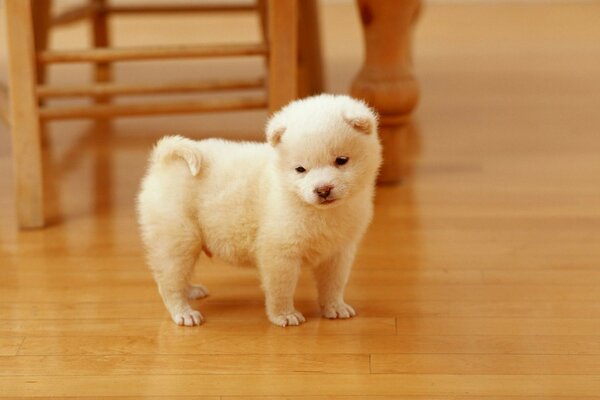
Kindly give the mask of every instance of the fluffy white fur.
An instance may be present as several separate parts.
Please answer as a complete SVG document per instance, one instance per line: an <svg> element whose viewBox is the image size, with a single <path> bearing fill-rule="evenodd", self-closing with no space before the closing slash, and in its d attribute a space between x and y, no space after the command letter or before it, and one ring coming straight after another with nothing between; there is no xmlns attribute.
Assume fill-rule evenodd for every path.
<svg viewBox="0 0 600 400"><path fill-rule="evenodd" d="M266 311L270 321L279 326L298 325L306 319L294 308L293 297L301 267L312 268L316 279L322 316L329 318L348 318L355 315L354 309L344 302L344 292L357 247L372 217L374 186L381 160L381 148L377 134L377 117L364 103L345 96L320 95L291 103L273 116L267 126L267 143L238 143L215 139L195 141L176 136L162 138L154 148L138 199L139 222L150 266L165 304L173 319L178 325L193 326L202 323L203 316L189 304L189 299L207 296L207 290L201 285L190 285L189 279L198 256L203 250L232 264L256 266L259 270L266 299ZM337 165L337 157L347 158L347 164ZM295 170L301 166L305 172Z"/></svg>

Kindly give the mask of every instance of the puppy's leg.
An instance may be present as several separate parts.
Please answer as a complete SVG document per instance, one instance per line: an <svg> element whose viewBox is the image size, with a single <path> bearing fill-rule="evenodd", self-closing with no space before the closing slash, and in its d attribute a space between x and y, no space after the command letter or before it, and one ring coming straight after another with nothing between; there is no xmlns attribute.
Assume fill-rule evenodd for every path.
<svg viewBox="0 0 600 400"><path fill-rule="evenodd" d="M356 249L356 246L351 246L332 258L318 265L314 270L318 291L319 303L323 317L334 319L337 318L350 318L356 315L355 310L349 305L344 302L344 292L353 262Z"/></svg>
<svg viewBox="0 0 600 400"><path fill-rule="evenodd" d="M200 284L189 284L187 288L187 292L188 298L192 300L199 299L207 297L209 293L208 289L204 286Z"/></svg>
<svg viewBox="0 0 600 400"><path fill-rule="evenodd" d="M272 257L261 257L259 264L259 268L261 275L263 289L265 293L267 315L269 319L273 324L284 327L287 326L299 325L305 321L304 316L294 308L293 299L300 271L301 264L300 260L290 260L283 257Z"/></svg>
<svg viewBox="0 0 600 400"><path fill-rule="evenodd" d="M203 286L189 285L189 280L199 253L199 241L197 237L189 232L175 235L171 231L169 235L161 235L159 240L152 241L148 248L149 263L165 305L170 313L174 322L179 325L191 326L200 325L203 320L201 313L193 309L189 303L188 298L204 297L207 292Z"/></svg>

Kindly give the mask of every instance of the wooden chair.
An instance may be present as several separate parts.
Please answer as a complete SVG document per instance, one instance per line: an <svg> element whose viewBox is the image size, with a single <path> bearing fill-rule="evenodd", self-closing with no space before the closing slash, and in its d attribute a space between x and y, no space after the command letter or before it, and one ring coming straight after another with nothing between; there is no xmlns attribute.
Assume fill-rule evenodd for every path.
<svg viewBox="0 0 600 400"><path fill-rule="evenodd" d="M90 0L85 4L55 17L50 16L51 0L5 0L8 39L10 86L10 112L6 111L8 102L5 89L0 99L0 117L8 118L12 133L18 221L21 228L33 228L44 226L44 212L42 180L41 124L50 120L74 118L106 118L121 116L208 112L265 108L276 110L299 95L299 79L303 95L320 91L321 80L315 0L259 0L254 4L176 5L165 1L165 5L139 6L113 4L106 0ZM195 13L218 12L255 12L262 17L263 42L231 45L207 45L125 48L109 48L107 19L115 14L173 13ZM194 82L178 85L159 84L141 85L111 83L111 63L117 61L163 59L232 57L235 56L260 56L268 58L267 79L234 80L218 82ZM102 100L112 96L253 89L266 88L266 94L260 97L139 104L113 104ZM93 49L61 51L47 49L48 31L52 26L88 17L93 23ZM95 83L82 87L59 87L45 84L45 66L50 63L90 62L95 65ZM43 100L49 97L89 96L100 100L93 105L82 107L52 107L43 105ZM298 43L299 15L311 26L310 35ZM307 55L299 66L299 46Z"/></svg>

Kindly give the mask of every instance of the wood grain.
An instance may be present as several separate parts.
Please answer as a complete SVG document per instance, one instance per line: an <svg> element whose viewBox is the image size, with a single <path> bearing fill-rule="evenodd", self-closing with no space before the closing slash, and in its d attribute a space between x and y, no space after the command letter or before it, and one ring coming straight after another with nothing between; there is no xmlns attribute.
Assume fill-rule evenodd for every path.
<svg viewBox="0 0 600 400"><path fill-rule="evenodd" d="M435 395L450 393L465 395L471 393L475 390L482 395L535 395L541 393L550 393L562 396L582 396L600 391L600 378L592 376L566 375L493 375L477 375L476 379L462 375L430 375L425 379L412 375L373 374L369 375L353 375L339 374L321 375L317 374L295 375L214 375L207 379L207 375L188 375L183 378L176 375L154 375L144 381L146 391L150 390L153 395L172 396L197 394L202 395L281 395L285 394L298 396L313 395L347 395L359 392L368 395L409 395L423 393ZM36 396L52 392L60 396L78 395L95 396L119 396L134 395L140 391L140 378L136 376L72 376L67 380L57 376L23 377L0 377L0 387L5 387L5 394L9 396Z"/></svg>
<svg viewBox="0 0 600 400"><path fill-rule="evenodd" d="M451 318L423 317L416 320L412 318L397 318L397 334L413 334L417 335L442 333L448 335L463 334L484 335L489 334L518 335L595 335L600 333L600 319L594 318L504 318Z"/></svg>
<svg viewBox="0 0 600 400"><path fill-rule="evenodd" d="M83 337L91 335L98 336L114 336L116 332L123 336L150 336L178 334L183 333L168 318L160 319L137 319L133 318L128 320L118 319L94 319L86 320L78 319L68 320L62 319L57 321L37 319L33 320L0 320L0 335L8 335L21 334L25 336L67 336L72 337L79 336ZM265 324L263 318L237 320L233 319L211 318L205 325L202 333L203 337L215 337L223 335L261 336L331 335L335 336L346 335L395 335L395 318L365 318L360 319L347 321L332 321L321 319L310 321L300 329L290 330L284 330ZM156 303L153 307L160 305Z"/></svg>
<svg viewBox="0 0 600 400"><path fill-rule="evenodd" d="M73 355L166 354L299 354L304 353L317 354L418 353L507 354L560 354L600 355L600 335L418 335L384 336L370 335L357 338L352 335L307 336L303 335L294 336L293 342L287 335L207 335L178 332L178 335L134 336L95 336L59 337L26 337L19 351L19 355Z"/></svg>
<svg viewBox="0 0 600 400"><path fill-rule="evenodd" d="M133 60L186 58L221 57L258 56L264 55L268 52L266 47L262 44L235 44L231 45L178 46L160 47L130 48L120 48L81 50L68 50L63 51L53 50L45 51L38 54L38 61L44 63L106 62Z"/></svg>
<svg viewBox="0 0 600 400"><path fill-rule="evenodd" d="M66 87L38 86L37 91L38 98L53 97L103 96L110 95L128 95L151 94L179 93L229 90L252 89L264 88L264 79L258 79L242 79L232 80L210 81L185 82L177 83L158 83L149 85L137 84L100 84L85 86Z"/></svg>
<svg viewBox="0 0 600 400"><path fill-rule="evenodd" d="M596 319L600 318L600 302L578 301L548 301L524 302L520 300L506 301L474 301L470 300L452 301L433 301L423 300L391 302L387 300L367 299L352 302L361 317L389 318L397 316L417 318L434 316L490 318L589 318ZM134 319L162 318L162 321L168 321L168 316L155 292L154 300L140 301L97 301L81 302L77 301L53 302L36 302L29 299L17 302L3 302L9 306L0 308L0 319L22 320L24 316L45 320L52 320L109 319L120 318L129 320ZM210 298L200 303L199 308L210 321L214 318L256 318L263 308L263 301L257 295L250 300L238 299L215 300ZM297 301L298 308L306 315L318 318L318 309L314 298Z"/></svg>
<svg viewBox="0 0 600 400"><path fill-rule="evenodd" d="M585 375L600 375L600 357L593 355L551 355L547 354L529 355L504 354L498 355L479 354L475 355L453 354L371 354L371 372L389 374L435 374L442 373L466 375L470 374L511 375L549 375L562 374Z"/></svg>
<svg viewBox="0 0 600 400"><path fill-rule="evenodd" d="M11 55L9 59L11 128L13 161L15 172L15 178L17 202L17 212L20 226L26 228L34 228L43 226L45 217L44 213L43 186L42 178L41 129L40 123L37 113L38 105L35 96L36 75L35 48L33 29L33 13L31 1L7 0L5 4L6 10L6 26L8 49Z"/></svg>
<svg viewBox="0 0 600 400"><path fill-rule="evenodd" d="M92 44L95 49L101 49L106 50L110 45L111 39L109 14L106 12L107 0L92 0L93 12L90 16L90 19L92 31ZM109 62L103 61L105 62L96 62L94 65L94 81L98 83L111 81L112 77L112 66ZM107 98L100 97L96 100L99 102L106 102Z"/></svg>
<svg viewBox="0 0 600 400"><path fill-rule="evenodd" d="M275 0L267 0L267 18L269 53L268 77L269 97L269 112L274 113L298 96L298 80L294 77L298 76L298 26L299 11L298 0L279 1Z"/></svg>
<svg viewBox="0 0 600 400"><path fill-rule="evenodd" d="M16 336L6 337L0 336L0 356L5 356L16 355L24 339L23 337L14 337Z"/></svg>
<svg viewBox="0 0 600 400"><path fill-rule="evenodd" d="M363 27L365 54L363 64L350 89L353 96L364 100L379 113L379 132L383 146L383 163L378 180L382 183L397 183L402 178L403 148L408 130L407 126L411 113L416 106L419 95L419 89L412 71L412 31L421 6L420 0L406 0L400 3L393 0L356 0Z"/></svg>
<svg viewBox="0 0 600 400"><path fill-rule="evenodd" d="M178 4L170 5L166 3L162 5L158 4L132 5L112 5L106 8L107 12L118 14L138 14L157 13L161 14L166 13L216 13L239 12L249 12L256 11L256 6L250 3L241 3L237 4L233 3L229 4L221 4L217 3L209 4Z"/></svg>
<svg viewBox="0 0 600 400"><path fill-rule="evenodd" d="M253 98L249 97L221 100L191 100L185 101L157 103L150 102L131 104L115 104L97 105L85 107L47 107L40 110L39 113L40 118L45 120L60 119L87 118L98 118L124 116L157 115L231 111L242 110L253 110L267 107L267 101L263 98L256 96Z"/></svg>
<svg viewBox="0 0 600 400"><path fill-rule="evenodd" d="M209 287L210 297L192 303L207 317L203 327L182 329L172 324L146 266L135 219L134 201L151 147L161 135L178 133L195 139L213 136L261 140L266 112L120 119L107 127L78 121L48 123L51 146L44 149L49 226L40 231L18 231L8 134L0 125L0 398L55 398L285 400L535 400L598 399L600 391L600 207L600 138L596 129L600 125L599 4L562 4L428 4L415 33L415 65L423 95L414 126L406 135L407 176L401 185L377 187L374 219L359 250L345 299L359 311L355 319L337 322L320 318L312 275L303 270L295 304L308 321L297 329L280 329L268 323L257 272L202 258L193 278ZM243 13L226 17L176 14L166 17L152 14L114 18L117 46L197 43L198 38L217 42L225 33L240 43L260 41L260 26L246 27ZM321 3L328 91L345 92L361 61L359 22L353 5ZM141 61L114 65L119 84L138 82L152 87L166 75L187 82L221 77L260 76L265 65L257 58L256 65L198 60L159 64ZM78 87L89 78L90 66L71 64L50 67L49 85ZM75 24L56 29L52 41L60 51L80 48L88 26ZM83 107L89 99L48 99L48 106Z"/></svg>
<svg viewBox="0 0 600 400"><path fill-rule="evenodd" d="M141 369L145 369L148 375L233 375L248 374L252 375L293 374L368 374L370 370L368 354L356 355L309 354L293 355L286 354L214 355L146 355L90 356L4 356L0 357L0 375L11 376L21 376L36 375L93 376L99 373L116 376L123 375L137 375Z"/></svg>
<svg viewBox="0 0 600 400"><path fill-rule="evenodd" d="M10 118L9 116L10 114L8 95L8 89L2 82L0 85L0 119L4 124L9 124Z"/></svg>

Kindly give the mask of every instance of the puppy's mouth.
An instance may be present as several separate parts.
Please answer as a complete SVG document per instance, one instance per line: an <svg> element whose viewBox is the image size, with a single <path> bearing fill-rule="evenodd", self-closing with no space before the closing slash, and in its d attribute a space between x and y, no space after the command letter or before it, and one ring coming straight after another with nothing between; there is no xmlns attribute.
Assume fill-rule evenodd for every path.
<svg viewBox="0 0 600 400"><path fill-rule="evenodd" d="M320 200L319 203L321 205L326 205L334 203L337 199L323 199L325 200Z"/></svg>

